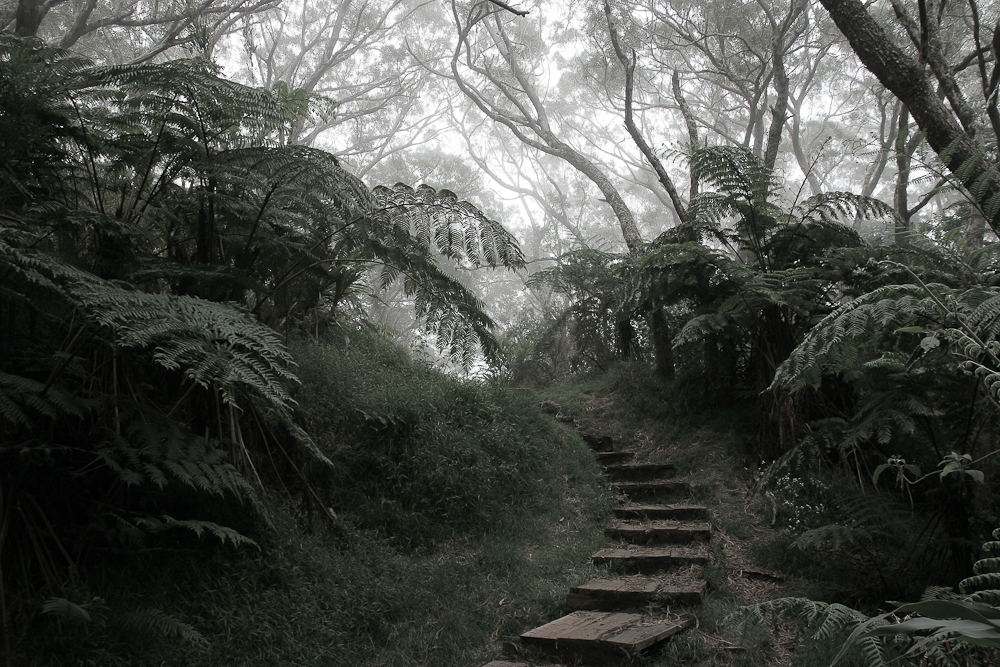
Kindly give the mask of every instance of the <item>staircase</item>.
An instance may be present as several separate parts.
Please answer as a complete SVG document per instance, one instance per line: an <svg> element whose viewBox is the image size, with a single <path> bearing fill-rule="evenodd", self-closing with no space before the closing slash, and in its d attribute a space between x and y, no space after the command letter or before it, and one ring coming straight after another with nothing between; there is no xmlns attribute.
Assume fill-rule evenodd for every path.
<svg viewBox="0 0 1000 667"><path fill-rule="evenodd" d="M604 533L615 543L590 557L595 566L607 567L604 574L569 590L566 604L574 612L520 635L521 642L547 657L570 664L602 664L631 657L657 645L696 622L691 613L671 614L671 607L692 607L700 604L707 585L695 572L710 559L707 547L711 534L707 508L684 501L691 493L690 485L672 479L677 470L668 463L634 463L635 452L615 450L609 436L586 436L620 500ZM495 661L483 667L531 667L528 663Z"/></svg>

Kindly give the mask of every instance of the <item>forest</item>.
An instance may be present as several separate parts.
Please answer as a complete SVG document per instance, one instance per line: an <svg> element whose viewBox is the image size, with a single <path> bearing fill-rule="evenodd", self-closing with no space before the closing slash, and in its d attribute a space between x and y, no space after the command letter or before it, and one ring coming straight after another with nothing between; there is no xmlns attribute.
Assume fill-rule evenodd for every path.
<svg viewBox="0 0 1000 667"><path fill-rule="evenodd" d="M323 665L408 666L555 665L518 637L567 613L566 589L616 572L590 556L610 543L608 520L624 498L595 457L595 442L635 450L642 465L675 467L710 516L700 606L647 604L646 614L693 613L691 627L650 650L613 656L622 664L724 666L1000 665L1000 315L1000 5L970 0L266 0L0 0L0 665Z"/></svg>

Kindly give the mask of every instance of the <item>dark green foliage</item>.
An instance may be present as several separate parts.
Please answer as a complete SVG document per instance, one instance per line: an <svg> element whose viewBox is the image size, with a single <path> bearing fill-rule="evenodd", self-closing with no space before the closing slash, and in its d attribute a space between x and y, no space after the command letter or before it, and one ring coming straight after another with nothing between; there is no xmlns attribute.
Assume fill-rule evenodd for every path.
<svg viewBox="0 0 1000 667"><path fill-rule="evenodd" d="M458 382L414 362L405 351L368 332L340 330L341 340L322 343L299 338L292 343L304 384L295 392L306 424L335 465L330 475L312 477L318 498L333 508L350 531L349 539L331 529L321 512L301 512L301 506L317 503L274 452L283 474L276 482L290 485L291 498L267 493L263 499L272 527L233 554L231 543L243 537L211 523L150 514L138 520L110 516L104 528L122 548L102 551L103 567L83 564L80 585L46 605L18 638L14 664L201 665L235 664L326 665L480 665L497 656L495 646L544 621L563 603L566 587L589 576L588 556L604 541L600 528L610 502L590 449L573 433L540 414L535 400L492 385ZM257 460L262 475L271 467L266 455Z"/></svg>
<svg viewBox="0 0 1000 667"><path fill-rule="evenodd" d="M641 343L636 339L632 321L635 315L630 292L631 277L635 270L635 262L627 256L583 248L561 255L556 266L533 274L526 285L533 288L548 288L565 298L567 304L564 310L552 313L543 319L544 325L536 341L532 356L548 357L553 365L568 364L573 373L606 368L616 359L626 359L638 353Z"/></svg>
<svg viewBox="0 0 1000 667"><path fill-rule="evenodd" d="M290 391L297 381L292 358L273 326L290 332L306 324L315 333L337 320L364 284L384 287L398 277L441 347L471 364L480 352L495 358L498 347L482 302L443 269L440 259L477 266L520 267L521 253L504 229L447 191L393 189L372 192L326 152L279 143L284 129L306 110L296 100L227 81L203 60L102 67L40 43L0 32L0 249L0 594L5 636L17 642L32 632L45 599L71 600L86 593L88 575L121 553L233 547L253 551L268 520L261 497L271 487L319 501L317 489L331 472L331 460L302 427ZM131 627L197 639L192 625L155 608L110 602L112 615L136 608Z"/></svg>
<svg viewBox="0 0 1000 667"><path fill-rule="evenodd" d="M709 402L726 403L743 393L755 398L760 415L753 456L773 459L794 444L812 410L809 401L796 403L784 393L767 391L776 370L813 324L849 292L857 267L875 252L844 221L893 217L891 209L878 201L845 193L825 193L784 208L780 207L780 184L758 159L743 149L731 147L695 148L689 159L704 183L716 189L699 195L690 203L694 221L687 229L666 234L655 242L636 274L636 299L649 299L673 315L674 344L683 381L703 392Z"/></svg>
<svg viewBox="0 0 1000 667"><path fill-rule="evenodd" d="M531 496L532 481L543 467L546 451L539 446L551 436L552 423L533 406L496 384L465 384L445 378L409 359L404 353L371 336L359 332L343 343L328 347L302 340L293 346L306 387L297 396L310 416L306 426L335 465L329 492L342 517L351 524L384 530L391 540L409 548L445 538L457 530L467 534L497 523L497 512ZM364 374L353 370L363 364Z"/></svg>

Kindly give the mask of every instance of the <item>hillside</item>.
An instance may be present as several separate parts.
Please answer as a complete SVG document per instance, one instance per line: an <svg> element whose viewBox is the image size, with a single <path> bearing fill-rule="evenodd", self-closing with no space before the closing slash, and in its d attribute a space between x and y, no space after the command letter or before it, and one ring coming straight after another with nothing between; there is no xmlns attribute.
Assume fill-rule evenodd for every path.
<svg viewBox="0 0 1000 667"><path fill-rule="evenodd" d="M257 472L268 481L252 507L189 496L157 499L165 524L133 543L94 532L105 519L98 515L81 527L73 579L58 595L31 599L23 580L6 590L9 607L30 612L11 619L9 665L252 665L481 666L493 660L541 661L517 637L568 612L567 591L609 571L591 564L590 556L612 542L604 533L615 499L590 444L603 440L636 453L636 463L671 463L691 489L689 501L709 509L709 562L685 572L709 585L700 603L648 604L644 613L694 612L697 623L637 660L645 665L815 665L831 659L852 625L815 599L874 611L891 593L902 597L917 584L892 570L907 563L886 531L883 544L837 545L809 539L856 498L834 471L810 485L792 478L753 493L759 471L746 457L745 412L738 407L681 414L676 393L641 363L625 364L544 391L514 390L499 384L459 381L432 370L379 337L359 331L291 344L303 382L296 392L307 430L333 466L326 474L258 459ZM883 530L910 530L905 517L882 521ZM776 606L744 607L783 598ZM875 576L858 576L870 566Z"/></svg>

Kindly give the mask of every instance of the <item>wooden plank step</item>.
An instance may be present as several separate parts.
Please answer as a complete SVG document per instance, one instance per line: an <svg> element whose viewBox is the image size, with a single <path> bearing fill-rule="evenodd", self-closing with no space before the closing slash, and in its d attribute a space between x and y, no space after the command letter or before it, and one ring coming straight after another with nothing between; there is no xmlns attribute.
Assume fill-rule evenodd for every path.
<svg viewBox="0 0 1000 667"><path fill-rule="evenodd" d="M595 578L580 586L572 587L567 597L567 604L572 609L581 609L610 611L647 606L651 604L667 605L671 604L690 605L700 604L708 583L703 580L685 577L662 576L658 577L640 576L627 577Z"/></svg>
<svg viewBox="0 0 1000 667"><path fill-rule="evenodd" d="M612 539L619 539L634 544L646 544L659 543L682 544L697 541L706 541L710 539L712 529L708 523L700 522L682 522L666 520L655 520L643 522L618 522L605 528L603 533Z"/></svg>
<svg viewBox="0 0 1000 667"><path fill-rule="evenodd" d="M695 618L689 616L674 618L659 618L632 613L591 611L577 611L521 635L522 642L542 649L551 654L576 660L591 658L633 655L662 641L692 624Z"/></svg>
<svg viewBox="0 0 1000 667"><path fill-rule="evenodd" d="M635 457L635 452L631 451L610 451L606 452L595 452L598 462L604 465L612 465L624 462L630 460Z"/></svg>
<svg viewBox="0 0 1000 667"><path fill-rule="evenodd" d="M686 520L709 519L709 514L707 508L701 505L686 503L664 504L651 504L630 503L620 505L613 510L614 516L620 519L665 519L682 521Z"/></svg>
<svg viewBox="0 0 1000 667"><path fill-rule="evenodd" d="M630 500L636 502L663 499L691 494L691 486L687 482L664 481L654 481L652 482L614 482L610 485L614 491L625 494Z"/></svg>
<svg viewBox="0 0 1000 667"><path fill-rule="evenodd" d="M633 546L629 545L625 547L614 547L602 549L593 555L591 559L594 565L610 565L633 571L646 573L666 570L672 567L695 564L705 564L708 560L708 553L706 549L697 547L661 547Z"/></svg>
<svg viewBox="0 0 1000 667"><path fill-rule="evenodd" d="M628 481L637 482L657 480L662 480L672 477L676 474L676 468L673 464L655 463L604 465L604 471L612 481Z"/></svg>

